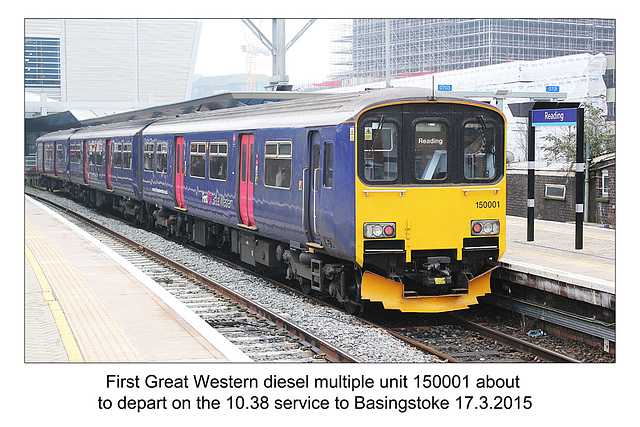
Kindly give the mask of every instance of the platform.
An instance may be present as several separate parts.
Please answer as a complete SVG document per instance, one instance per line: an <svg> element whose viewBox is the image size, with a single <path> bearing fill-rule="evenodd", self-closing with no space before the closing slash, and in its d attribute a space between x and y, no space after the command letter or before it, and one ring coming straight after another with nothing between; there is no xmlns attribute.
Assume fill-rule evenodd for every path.
<svg viewBox="0 0 640 427"><path fill-rule="evenodd" d="M507 216L507 249L501 260L501 267L497 272L498 276L516 283L608 308L615 309L615 230L587 225L583 229L583 249L575 250L575 224L538 220L534 220L534 241L527 241L527 218Z"/></svg>
<svg viewBox="0 0 640 427"><path fill-rule="evenodd" d="M96 239L46 207L26 196L25 201L25 362L251 362L246 355L146 275Z"/></svg>

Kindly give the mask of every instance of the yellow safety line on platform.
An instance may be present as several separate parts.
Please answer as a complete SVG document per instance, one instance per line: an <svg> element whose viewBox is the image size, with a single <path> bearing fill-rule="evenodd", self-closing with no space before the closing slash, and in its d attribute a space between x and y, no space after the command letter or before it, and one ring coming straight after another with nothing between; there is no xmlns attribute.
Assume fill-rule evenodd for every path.
<svg viewBox="0 0 640 427"><path fill-rule="evenodd" d="M29 261L42 290L42 295L44 299L48 304L59 332L64 347L70 362L84 362L82 355L68 323L65 315L58 301L56 301L49 283L37 260L25 242L25 252L26 256Z"/></svg>

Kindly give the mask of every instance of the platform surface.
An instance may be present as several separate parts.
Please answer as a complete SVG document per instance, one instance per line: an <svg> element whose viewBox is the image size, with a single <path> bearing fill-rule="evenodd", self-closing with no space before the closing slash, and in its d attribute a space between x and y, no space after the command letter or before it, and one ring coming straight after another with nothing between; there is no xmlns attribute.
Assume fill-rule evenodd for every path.
<svg viewBox="0 0 640 427"><path fill-rule="evenodd" d="M578 285L609 292L615 294L615 230L593 226L585 225L583 229L583 249L575 249L575 224L538 220L534 220L534 241L527 241L527 218L507 216L507 249L501 261L503 267L531 274L546 275Z"/></svg>
<svg viewBox="0 0 640 427"><path fill-rule="evenodd" d="M25 362L148 362L205 361L209 362L250 361L242 352L149 278L94 238L39 203L25 197Z"/></svg>

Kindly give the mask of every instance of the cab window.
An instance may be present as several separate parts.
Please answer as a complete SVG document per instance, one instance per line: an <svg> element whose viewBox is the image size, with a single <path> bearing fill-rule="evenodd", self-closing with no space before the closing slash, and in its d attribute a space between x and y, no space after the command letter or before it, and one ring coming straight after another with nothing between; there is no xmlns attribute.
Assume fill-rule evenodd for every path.
<svg viewBox="0 0 640 427"><path fill-rule="evenodd" d="M393 181L397 179L398 175L398 127L393 123L383 123L380 127L381 122L372 122L365 124L364 131L364 178L368 181Z"/></svg>
<svg viewBox="0 0 640 427"><path fill-rule="evenodd" d="M447 165L448 127L445 123L428 121L416 123L414 135L414 164L415 178L418 180L444 180L447 176Z"/></svg>
<svg viewBox="0 0 640 427"><path fill-rule="evenodd" d="M463 129L464 153L464 175L466 179L493 179L496 175L496 149L496 129L492 122L485 122L484 118L480 118L476 121L471 121L466 123Z"/></svg>

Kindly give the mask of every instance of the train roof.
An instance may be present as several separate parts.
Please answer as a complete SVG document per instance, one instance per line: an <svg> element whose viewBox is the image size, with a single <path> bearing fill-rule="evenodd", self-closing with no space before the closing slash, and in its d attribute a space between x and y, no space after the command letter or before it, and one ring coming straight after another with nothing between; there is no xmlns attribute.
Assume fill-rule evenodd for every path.
<svg viewBox="0 0 640 427"><path fill-rule="evenodd" d="M320 97L298 99L282 102L196 113L174 117L165 117L151 124L144 130L144 134L183 133L194 132L239 129L253 129L269 127L293 127L331 125L353 120L364 110L373 106L402 101L420 100L425 101L430 100L430 91L423 88L389 88L357 92L336 94L327 94Z"/></svg>
<svg viewBox="0 0 640 427"><path fill-rule="evenodd" d="M72 136L72 139L79 139L102 138L124 136L132 136L144 129L144 128L158 119L143 119L145 120L124 121L124 122L92 126L78 129Z"/></svg>
<svg viewBox="0 0 640 427"><path fill-rule="evenodd" d="M77 139L102 138L134 135L142 130L144 134L184 133L223 130L256 129L270 127L292 127L333 125L344 122L355 120L362 111L375 106L404 101L426 101L433 100L429 90L424 88L402 88L375 89L365 91L335 94L325 94L314 97L307 97L277 102L268 102L263 104L192 113L170 117L165 117L136 120L58 131L44 135L37 139L38 142L63 140L68 138ZM463 101L463 98L438 98L437 101ZM464 101L493 108L485 104L465 99Z"/></svg>
<svg viewBox="0 0 640 427"><path fill-rule="evenodd" d="M76 127L71 129L60 130L54 132L48 133L37 138L35 142L43 142L56 141L65 140L69 138L73 133L77 131Z"/></svg>

